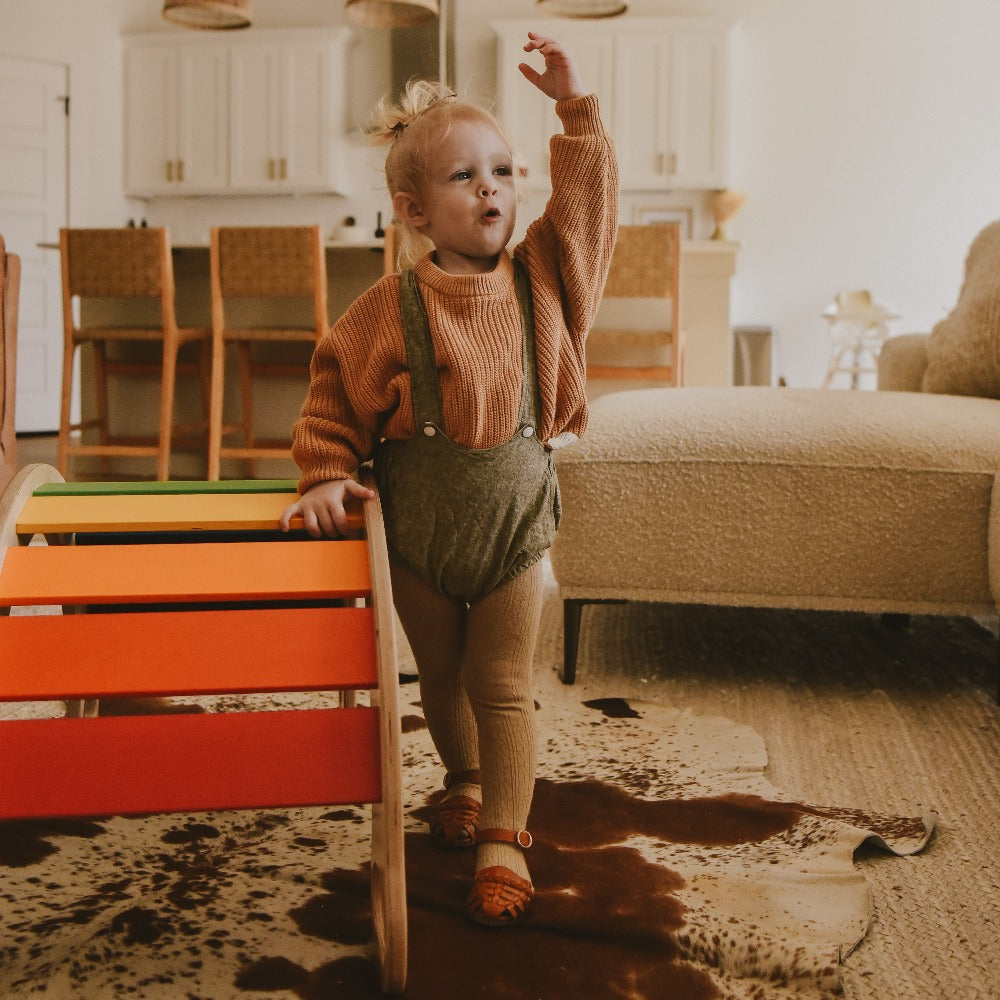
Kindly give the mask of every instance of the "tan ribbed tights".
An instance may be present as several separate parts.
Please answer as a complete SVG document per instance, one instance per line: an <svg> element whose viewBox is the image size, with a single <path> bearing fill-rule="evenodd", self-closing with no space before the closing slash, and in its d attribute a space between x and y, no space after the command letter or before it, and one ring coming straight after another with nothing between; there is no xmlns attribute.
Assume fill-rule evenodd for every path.
<svg viewBox="0 0 1000 1000"><path fill-rule="evenodd" d="M429 731L446 771L454 773L479 768L482 776L480 828L525 829L533 793L536 761L532 667L542 604L542 562L538 562L469 607L437 592L394 558L391 563L394 602L418 666L422 706ZM482 844L477 848L476 869L503 864L525 878L529 877L521 850L511 845ZM475 786L454 784L448 793L478 796Z"/></svg>

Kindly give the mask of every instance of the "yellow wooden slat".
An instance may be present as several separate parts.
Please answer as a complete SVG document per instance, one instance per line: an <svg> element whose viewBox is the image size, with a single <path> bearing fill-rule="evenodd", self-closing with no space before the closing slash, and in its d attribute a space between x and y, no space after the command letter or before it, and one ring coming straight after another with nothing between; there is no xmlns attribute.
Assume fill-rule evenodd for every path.
<svg viewBox="0 0 1000 1000"><path fill-rule="evenodd" d="M87 496L32 496L25 504L17 520L17 531L21 534L64 532L174 531L197 530L275 530L282 511L299 497L297 493L242 493L236 494L125 495ZM292 526L302 528L300 518Z"/></svg>

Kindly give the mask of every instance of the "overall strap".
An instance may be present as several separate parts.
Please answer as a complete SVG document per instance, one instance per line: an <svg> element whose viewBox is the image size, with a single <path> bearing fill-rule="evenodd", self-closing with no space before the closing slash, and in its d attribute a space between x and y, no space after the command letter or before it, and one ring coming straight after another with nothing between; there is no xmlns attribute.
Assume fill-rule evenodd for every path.
<svg viewBox="0 0 1000 1000"><path fill-rule="evenodd" d="M537 366L533 304L530 281L526 268L518 259L514 258L515 287L521 313L523 367L522 392L519 419L520 425L530 424L536 427L541 411L541 402L537 374Z"/></svg>
<svg viewBox="0 0 1000 1000"><path fill-rule="evenodd" d="M415 426L418 430L429 422L443 428L443 415L439 380L435 363L434 350L428 319L414 270L408 269L401 272L400 298L402 324L408 365L410 370L411 395Z"/></svg>

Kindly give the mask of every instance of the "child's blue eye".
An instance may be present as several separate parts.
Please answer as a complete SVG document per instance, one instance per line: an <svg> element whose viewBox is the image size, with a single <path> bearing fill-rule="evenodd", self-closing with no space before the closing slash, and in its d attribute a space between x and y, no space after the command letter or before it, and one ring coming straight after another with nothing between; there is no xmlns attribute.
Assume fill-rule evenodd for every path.
<svg viewBox="0 0 1000 1000"><path fill-rule="evenodd" d="M497 168L495 172L499 175L503 176L507 176L512 175L513 172L512 167L506 165Z"/></svg>
<svg viewBox="0 0 1000 1000"><path fill-rule="evenodd" d="M469 179L471 175L470 171L466 170L462 170L457 172L453 175L453 179L458 180L465 180Z"/></svg>

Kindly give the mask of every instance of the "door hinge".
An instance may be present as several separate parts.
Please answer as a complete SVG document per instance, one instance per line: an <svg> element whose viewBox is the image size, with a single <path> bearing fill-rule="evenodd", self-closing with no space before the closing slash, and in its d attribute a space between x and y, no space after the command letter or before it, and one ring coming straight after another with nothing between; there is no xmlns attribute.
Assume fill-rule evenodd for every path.
<svg viewBox="0 0 1000 1000"><path fill-rule="evenodd" d="M62 102L64 106L64 113L66 117L69 117L70 111L70 96L68 95L56 97L56 100Z"/></svg>

